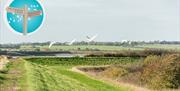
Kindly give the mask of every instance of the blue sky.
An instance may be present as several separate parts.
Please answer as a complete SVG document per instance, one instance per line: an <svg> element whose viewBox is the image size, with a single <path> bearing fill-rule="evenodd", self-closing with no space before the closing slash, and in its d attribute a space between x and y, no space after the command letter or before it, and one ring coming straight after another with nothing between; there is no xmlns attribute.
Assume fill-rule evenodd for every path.
<svg viewBox="0 0 180 91"><path fill-rule="evenodd" d="M4 18L3 20L1 16L1 21L0 42L3 43L35 42L56 41L62 42L69 41L75 38L79 41L85 40L87 35L90 36L97 34L99 35L96 40L99 41L110 41L133 40L145 41L154 40L176 40L180 41L180 14L179 12L180 4L179 0L39 0L43 5L45 10L46 16L43 26L36 32L28 36L19 35L11 31L4 22ZM7 2L6 0L1 1L1 12Z"/></svg>

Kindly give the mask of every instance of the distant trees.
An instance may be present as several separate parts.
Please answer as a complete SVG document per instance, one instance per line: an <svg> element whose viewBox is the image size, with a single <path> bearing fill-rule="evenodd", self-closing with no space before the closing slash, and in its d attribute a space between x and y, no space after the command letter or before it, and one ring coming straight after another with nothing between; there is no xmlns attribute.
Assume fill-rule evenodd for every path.
<svg viewBox="0 0 180 91"><path fill-rule="evenodd" d="M19 44L0 44L0 48L14 48L19 49L21 45Z"/></svg>
<svg viewBox="0 0 180 91"><path fill-rule="evenodd" d="M180 44L180 41L160 41L156 40L158 41L147 41L149 42L141 41L132 41L116 42L94 42L88 43L84 41L78 42L76 42L72 45L100 45L113 46L117 46L130 47L134 47L138 45L153 44ZM50 42L36 42L34 43L27 43L11 44L0 44L0 48L20 48L22 46L32 46L34 48L37 46L46 46L50 44ZM67 45L67 43L65 42L57 42L56 45Z"/></svg>

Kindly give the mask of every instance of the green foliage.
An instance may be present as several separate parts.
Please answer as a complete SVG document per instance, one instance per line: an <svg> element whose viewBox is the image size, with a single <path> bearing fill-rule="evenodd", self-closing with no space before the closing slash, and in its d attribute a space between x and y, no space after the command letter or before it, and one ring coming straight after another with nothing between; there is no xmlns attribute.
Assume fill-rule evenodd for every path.
<svg viewBox="0 0 180 91"><path fill-rule="evenodd" d="M85 58L87 57L83 58L79 57L76 57L72 58L28 58L25 60L30 61L34 63L45 65L58 65L71 66L86 65L107 65L112 64L110 65L115 64L128 64L132 63L139 62L139 60L140 58L122 57L117 58L113 57L100 57L102 58L96 57L92 57L94 58L89 57Z"/></svg>
<svg viewBox="0 0 180 91"><path fill-rule="evenodd" d="M111 66L109 67L104 71L101 73L103 76L110 78L117 78L125 75L128 74L128 70L127 70L124 68L120 66Z"/></svg>
<svg viewBox="0 0 180 91"><path fill-rule="evenodd" d="M172 55L156 56L149 56L145 59L143 67L143 70L141 76L141 80L150 87L153 88L157 89L164 88L178 88L180 85L180 55L176 54L170 54Z"/></svg>

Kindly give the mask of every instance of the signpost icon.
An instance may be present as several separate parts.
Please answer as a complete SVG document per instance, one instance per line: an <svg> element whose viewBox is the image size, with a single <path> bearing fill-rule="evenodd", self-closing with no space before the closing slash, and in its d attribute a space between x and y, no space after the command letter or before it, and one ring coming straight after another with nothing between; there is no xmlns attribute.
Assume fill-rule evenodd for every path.
<svg viewBox="0 0 180 91"><path fill-rule="evenodd" d="M28 12L28 6L26 5L25 4L24 8L21 9L17 8L7 7L6 11L7 9L7 12L12 13L18 14L23 16L23 35L26 35L27 34L27 30L28 24L27 26L28 21L28 17L33 17L38 16L42 14L42 11L40 11Z"/></svg>
<svg viewBox="0 0 180 91"><path fill-rule="evenodd" d="M27 35L27 34L35 31L41 24L43 20L43 10L41 6L37 1L38 0L33 0L35 2L32 2L32 0L14 0L6 9L7 13L8 22L11 27L17 32L24 34L22 35ZM19 6L16 5L21 5Z"/></svg>

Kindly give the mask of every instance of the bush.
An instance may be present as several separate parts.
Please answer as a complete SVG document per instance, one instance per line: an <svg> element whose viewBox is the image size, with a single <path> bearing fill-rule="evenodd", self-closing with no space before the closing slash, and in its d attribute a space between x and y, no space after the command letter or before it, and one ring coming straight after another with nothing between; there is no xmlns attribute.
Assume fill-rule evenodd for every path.
<svg viewBox="0 0 180 91"><path fill-rule="evenodd" d="M109 78L115 78L123 76L127 74L128 74L128 72L125 68L118 66L110 66L110 67L106 69L106 70L102 72L102 75Z"/></svg>
<svg viewBox="0 0 180 91"><path fill-rule="evenodd" d="M141 80L150 87L155 89L166 88L178 88L180 85L180 55L176 54L170 54L172 55L156 56L149 56L144 60L143 69L141 76Z"/></svg>
<svg viewBox="0 0 180 91"><path fill-rule="evenodd" d="M93 53L85 56L88 57L146 57L150 55L155 55L160 56L170 54L178 54L179 53L180 55L180 52L177 52L173 50L158 49L154 49L153 48L149 49L146 49L141 51L133 50L126 50L120 51L113 53Z"/></svg>

